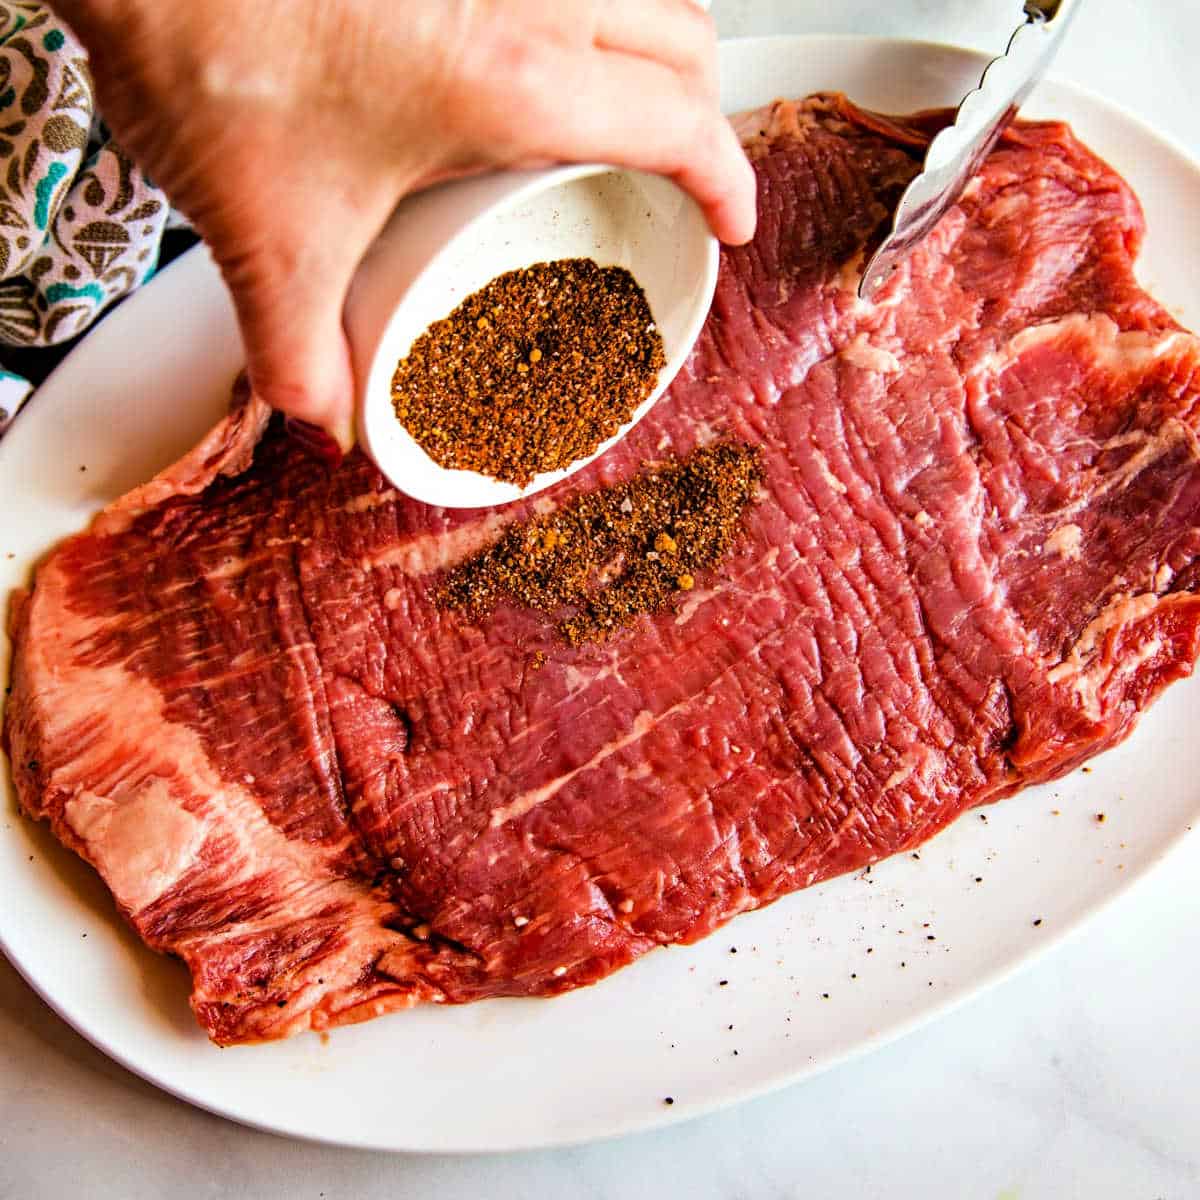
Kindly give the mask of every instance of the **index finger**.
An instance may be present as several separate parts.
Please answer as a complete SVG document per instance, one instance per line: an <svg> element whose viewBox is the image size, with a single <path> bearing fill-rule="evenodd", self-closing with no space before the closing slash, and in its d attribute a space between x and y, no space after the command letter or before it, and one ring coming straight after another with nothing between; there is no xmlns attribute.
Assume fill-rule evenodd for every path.
<svg viewBox="0 0 1200 1200"><path fill-rule="evenodd" d="M537 131L525 145L529 156L562 161L603 161L670 176L697 200L717 237L730 244L742 244L754 236L757 180L728 121L722 115L714 98L697 91L683 76L663 64L623 53L590 51L548 56L542 70L531 72L517 95L510 92L509 100L524 113L526 128Z"/></svg>

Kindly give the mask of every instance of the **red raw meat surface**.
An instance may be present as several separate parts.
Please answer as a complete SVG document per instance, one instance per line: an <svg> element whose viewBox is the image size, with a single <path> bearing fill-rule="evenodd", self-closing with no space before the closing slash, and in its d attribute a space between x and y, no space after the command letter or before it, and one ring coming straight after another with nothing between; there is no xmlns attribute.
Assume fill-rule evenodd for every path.
<svg viewBox="0 0 1200 1200"><path fill-rule="evenodd" d="M399 497L360 454L332 471L302 453L250 398L192 455L52 552L14 608L15 665L4 733L23 807L96 867L144 942L189 964L198 1021L221 1044L276 1038L412 1005L506 995L550 995L594 982L658 945L699 939L742 911L921 843L964 810L1065 772L1122 738L1161 687L1191 671L1200 623L1200 471L1197 467L1198 344L1136 285L1132 268L1144 225L1130 188L1058 123L1016 126L933 236L872 305L856 300L857 276L938 117L890 124L829 95L752 113L740 125L759 179L760 227L753 245L725 252L714 309L690 363L657 409L617 450L537 503L560 503L721 438L760 446L766 481L731 558L677 603L604 644L568 648L543 615L504 605L483 621L435 604L443 574L529 509L450 513Z"/></svg>

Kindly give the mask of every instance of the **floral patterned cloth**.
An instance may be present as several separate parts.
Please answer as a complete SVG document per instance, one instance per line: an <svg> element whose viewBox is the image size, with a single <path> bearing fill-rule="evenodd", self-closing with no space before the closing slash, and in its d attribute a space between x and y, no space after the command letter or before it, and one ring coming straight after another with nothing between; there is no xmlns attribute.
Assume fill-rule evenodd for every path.
<svg viewBox="0 0 1200 1200"><path fill-rule="evenodd" d="M173 217L165 197L110 138L98 117L85 50L48 5L27 0L0 0L0 364L4 361L3 347L53 346L80 334L109 306L147 281L156 270L162 237ZM0 367L0 434L29 394L30 382Z"/></svg>

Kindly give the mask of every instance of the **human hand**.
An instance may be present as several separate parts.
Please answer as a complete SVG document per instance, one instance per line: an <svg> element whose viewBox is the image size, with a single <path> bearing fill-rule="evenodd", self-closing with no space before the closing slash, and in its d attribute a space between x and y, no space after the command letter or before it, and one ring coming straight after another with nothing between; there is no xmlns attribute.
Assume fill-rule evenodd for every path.
<svg viewBox="0 0 1200 1200"><path fill-rule="evenodd" d="M88 47L106 122L209 243L235 298L253 386L263 399L292 416L326 427L346 446L351 438L353 382L341 315L354 270L402 196L431 182L473 170L596 159L670 175L696 197L718 237L733 243L748 240L754 228L754 176L717 104L715 38L709 17L688 0L206 0L202 5L158 0L58 0L56 7Z"/></svg>

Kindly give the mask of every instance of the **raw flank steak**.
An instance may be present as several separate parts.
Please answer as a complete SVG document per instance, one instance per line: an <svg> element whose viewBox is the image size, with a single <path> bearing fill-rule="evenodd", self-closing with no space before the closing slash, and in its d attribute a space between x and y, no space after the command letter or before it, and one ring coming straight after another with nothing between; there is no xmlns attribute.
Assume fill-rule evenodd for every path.
<svg viewBox="0 0 1200 1200"><path fill-rule="evenodd" d="M1138 287L1132 270L1144 223L1131 189L1060 123L1019 124L1005 137L959 204L873 305L855 298L864 256L945 113L889 121L831 95L771 106L739 122L759 182L760 228L751 246L725 251L714 309L693 356L669 394L625 443L566 484L527 506L455 514L398 496L359 453L333 471L304 454L250 397L192 455L51 552L14 608L15 660L4 734L23 808L95 866L145 943L188 963L197 1020L219 1044L278 1038L425 1003L558 993L595 982L658 945L701 939L738 913L919 844L965 810L1062 774L1123 738L1162 687L1192 671L1200 625L1199 343ZM559 617L503 599L486 615L441 603L449 572L492 546L507 527L720 442L755 448L762 481L726 557L655 614L639 616L605 640L568 644Z"/></svg>

